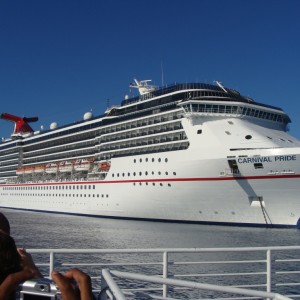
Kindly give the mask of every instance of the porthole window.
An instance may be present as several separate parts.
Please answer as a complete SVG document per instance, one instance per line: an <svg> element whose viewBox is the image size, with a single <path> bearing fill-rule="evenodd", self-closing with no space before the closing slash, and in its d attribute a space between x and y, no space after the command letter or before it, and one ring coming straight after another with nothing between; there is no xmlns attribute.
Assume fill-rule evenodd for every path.
<svg viewBox="0 0 300 300"><path fill-rule="evenodd" d="M136 163L136 159L134 159L134 163Z"/></svg>
<svg viewBox="0 0 300 300"><path fill-rule="evenodd" d="M158 162L161 162L161 158L160 159L159 157Z"/></svg>
<svg viewBox="0 0 300 300"><path fill-rule="evenodd" d="M228 135L230 135L232 134L228 131L226 131L224 132Z"/></svg>
<svg viewBox="0 0 300 300"><path fill-rule="evenodd" d="M140 157L140 162L142 162L142 159Z"/></svg>
<svg viewBox="0 0 300 300"><path fill-rule="evenodd" d="M152 158L152 162L156 161L154 160L156 159Z"/></svg>
<svg viewBox="0 0 300 300"><path fill-rule="evenodd" d="M253 138L252 137L251 135L247 135L246 134L245 139L249 140Z"/></svg>
<svg viewBox="0 0 300 300"><path fill-rule="evenodd" d="M200 130L197 130L197 134L202 134L202 129L198 129Z"/></svg>
<svg viewBox="0 0 300 300"><path fill-rule="evenodd" d="M168 158L165 158L165 162L167 163L168 162Z"/></svg>

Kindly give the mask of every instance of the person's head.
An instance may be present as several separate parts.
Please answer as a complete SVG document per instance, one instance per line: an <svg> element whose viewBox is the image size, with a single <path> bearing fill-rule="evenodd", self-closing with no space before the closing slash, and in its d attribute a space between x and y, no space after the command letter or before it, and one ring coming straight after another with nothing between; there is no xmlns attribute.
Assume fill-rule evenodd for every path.
<svg viewBox="0 0 300 300"><path fill-rule="evenodd" d="M16 247L14 239L9 235L0 231L0 285L6 277L10 274L17 272L21 270L21 259Z"/></svg>
<svg viewBox="0 0 300 300"><path fill-rule="evenodd" d="M0 212L0 232L3 232L9 235L10 235L10 224L8 220L4 214Z"/></svg>

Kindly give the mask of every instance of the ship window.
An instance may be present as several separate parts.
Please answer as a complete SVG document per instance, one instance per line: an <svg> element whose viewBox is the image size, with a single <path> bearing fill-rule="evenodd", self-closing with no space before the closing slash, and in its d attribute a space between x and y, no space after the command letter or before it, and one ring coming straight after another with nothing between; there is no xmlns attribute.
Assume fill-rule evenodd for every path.
<svg viewBox="0 0 300 300"><path fill-rule="evenodd" d="M142 159L140 157L140 162L142 162Z"/></svg>
<svg viewBox="0 0 300 300"><path fill-rule="evenodd" d="M156 159L152 158L152 162L154 162L154 160Z"/></svg>
<svg viewBox="0 0 300 300"><path fill-rule="evenodd" d="M134 163L136 163L136 159L134 159Z"/></svg>
<svg viewBox="0 0 300 300"><path fill-rule="evenodd" d="M167 163L168 162L168 158L165 158L165 162Z"/></svg>
<svg viewBox="0 0 300 300"><path fill-rule="evenodd" d="M224 132L228 135L230 135L232 134L228 131L226 131Z"/></svg>
<svg viewBox="0 0 300 300"><path fill-rule="evenodd" d="M200 130L197 130L197 134L202 134L202 129L198 129Z"/></svg>
<svg viewBox="0 0 300 300"><path fill-rule="evenodd" d="M254 168L257 169L263 169L264 168L262 163L254 163Z"/></svg>
<svg viewBox="0 0 300 300"><path fill-rule="evenodd" d="M176 172L173 172L173 175L176 175Z"/></svg>
<svg viewBox="0 0 300 300"><path fill-rule="evenodd" d="M161 162L161 158L160 159L159 157L158 162Z"/></svg>
<svg viewBox="0 0 300 300"><path fill-rule="evenodd" d="M145 161L148 162L148 158L146 158Z"/></svg>
<svg viewBox="0 0 300 300"><path fill-rule="evenodd" d="M251 135L247 135L246 134L245 139L249 140L253 138L252 137Z"/></svg>

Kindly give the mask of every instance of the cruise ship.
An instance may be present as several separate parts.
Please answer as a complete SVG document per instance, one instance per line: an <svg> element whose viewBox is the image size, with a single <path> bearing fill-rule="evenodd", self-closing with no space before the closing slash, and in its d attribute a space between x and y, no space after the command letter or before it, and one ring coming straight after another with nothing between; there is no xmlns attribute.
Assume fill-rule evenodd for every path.
<svg viewBox="0 0 300 300"><path fill-rule="evenodd" d="M179 83L162 87L153 86L150 80L135 80L131 87L138 90L138 95L133 97L126 96L119 106L110 107L101 116L93 116L91 112L85 113L82 121L60 127L52 123L49 130L34 131L29 124L37 121L38 117L20 117L7 113L1 113L1 120L14 122L14 130L10 138L0 141L0 207L58 213L118 218L224 225L282 227L300 227L300 141L288 133L289 116L280 108L258 102L216 82L211 84L201 83Z"/></svg>

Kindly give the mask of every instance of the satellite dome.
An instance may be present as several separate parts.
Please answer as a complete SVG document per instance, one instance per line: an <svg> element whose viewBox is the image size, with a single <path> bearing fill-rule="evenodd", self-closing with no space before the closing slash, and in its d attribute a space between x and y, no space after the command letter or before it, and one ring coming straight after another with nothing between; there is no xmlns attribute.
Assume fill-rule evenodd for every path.
<svg viewBox="0 0 300 300"><path fill-rule="evenodd" d="M83 117L83 118L85 121L91 119L93 117L92 112L86 112Z"/></svg>
<svg viewBox="0 0 300 300"><path fill-rule="evenodd" d="M50 129L53 130L57 128L58 126L59 125L55 122L54 122L50 124Z"/></svg>

